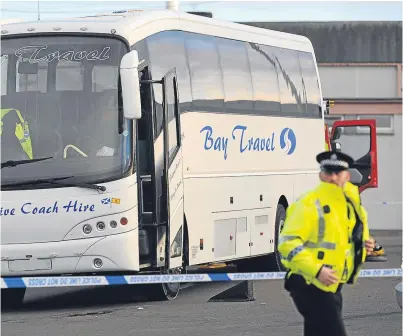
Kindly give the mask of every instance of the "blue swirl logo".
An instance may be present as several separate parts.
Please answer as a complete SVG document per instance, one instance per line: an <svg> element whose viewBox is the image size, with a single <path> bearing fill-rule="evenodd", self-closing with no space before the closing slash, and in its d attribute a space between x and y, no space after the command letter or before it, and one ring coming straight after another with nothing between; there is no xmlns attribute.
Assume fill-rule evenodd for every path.
<svg viewBox="0 0 403 336"><path fill-rule="evenodd" d="M280 136L280 146L283 151L289 155L290 155L295 151L296 145L296 136L293 130L289 128L284 128L281 133Z"/></svg>

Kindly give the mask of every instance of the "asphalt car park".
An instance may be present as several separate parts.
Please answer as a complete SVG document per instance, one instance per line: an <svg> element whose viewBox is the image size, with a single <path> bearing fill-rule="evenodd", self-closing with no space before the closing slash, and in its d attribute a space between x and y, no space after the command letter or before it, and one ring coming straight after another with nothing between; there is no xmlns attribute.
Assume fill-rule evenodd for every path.
<svg viewBox="0 0 403 336"><path fill-rule="evenodd" d="M143 300L140 294L136 297L130 297L122 286L115 287L74 289L66 288L28 289L24 306L18 310L2 311L2 334L10 336L51 336L58 335L69 336L94 335L98 336L125 335L159 336L178 335L203 336L207 335L234 336L260 336L267 335L290 336L302 334L302 320L296 311L288 294L283 288L282 280L265 280L253 282L254 301L211 302L209 299L230 287L232 283L204 283L184 287L176 300L163 302L148 302ZM402 319L402 312L396 302L395 287L402 279L397 277L389 278L360 278L355 286L346 286L343 291L344 317L349 335L384 335L393 336L401 335ZM400 268L402 260L402 241L401 232L382 232L374 235L386 250L388 261L367 263L364 268Z"/></svg>

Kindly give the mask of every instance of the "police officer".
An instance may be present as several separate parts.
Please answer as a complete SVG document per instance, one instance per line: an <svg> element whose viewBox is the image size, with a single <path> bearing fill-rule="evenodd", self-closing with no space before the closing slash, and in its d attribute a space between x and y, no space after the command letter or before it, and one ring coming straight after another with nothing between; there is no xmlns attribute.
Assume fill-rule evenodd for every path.
<svg viewBox="0 0 403 336"><path fill-rule="evenodd" d="M282 257L282 263L287 269L285 280L285 288L290 294L298 311L304 317L304 336L311 336L342 336L347 335L342 318L342 299L341 290L344 283L354 284L367 254L371 252L374 246L369 234L367 222L367 214L361 203L359 191L356 186L349 182L350 176L348 169L354 161L350 156L338 151L326 151L316 156L321 169L319 176L321 181L318 186L304 195L287 209L287 214L284 226L279 238L278 249Z"/></svg>

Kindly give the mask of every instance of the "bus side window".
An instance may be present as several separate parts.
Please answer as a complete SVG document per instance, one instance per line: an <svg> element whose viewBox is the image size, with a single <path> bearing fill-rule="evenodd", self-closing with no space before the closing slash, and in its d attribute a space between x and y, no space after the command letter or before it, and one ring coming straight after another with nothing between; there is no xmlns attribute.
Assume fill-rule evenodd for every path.
<svg viewBox="0 0 403 336"><path fill-rule="evenodd" d="M318 80L314 61L312 53L302 52L298 52L298 54L302 77L306 94L307 106L307 116L310 117L321 118L321 103Z"/></svg>
<svg viewBox="0 0 403 336"><path fill-rule="evenodd" d="M247 52L246 47L244 42L220 38L215 38L215 39L219 53L224 86L225 100L225 104L228 111L234 110L249 111L253 112L253 97L252 82Z"/></svg>
<svg viewBox="0 0 403 336"><path fill-rule="evenodd" d="M222 75L218 52L213 37L209 36L205 36L200 34L186 33L186 49L190 73L194 109L197 111L216 112L220 112L225 110L224 101L224 92Z"/></svg>
<svg viewBox="0 0 403 336"><path fill-rule="evenodd" d="M165 31L153 35L147 38L148 54L150 58L151 70L153 79L162 79L171 69L175 68L180 92L179 97L182 110L189 109L192 103L192 99L189 69L187 63L185 44L185 33L178 31ZM162 133L162 89L160 84L154 85L153 86L156 104L156 138Z"/></svg>
<svg viewBox="0 0 403 336"><path fill-rule="evenodd" d="M281 98L281 107L283 115L293 115L302 116L306 115L306 96L304 92L297 51L290 50L279 48L273 48L280 86Z"/></svg>
<svg viewBox="0 0 403 336"><path fill-rule="evenodd" d="M253 43L248 43L247 47L252 78L254 98L255 101L254 110L260 114L280 114L281 110L280 95L279 85L275 62L271 48Z"/></svg>

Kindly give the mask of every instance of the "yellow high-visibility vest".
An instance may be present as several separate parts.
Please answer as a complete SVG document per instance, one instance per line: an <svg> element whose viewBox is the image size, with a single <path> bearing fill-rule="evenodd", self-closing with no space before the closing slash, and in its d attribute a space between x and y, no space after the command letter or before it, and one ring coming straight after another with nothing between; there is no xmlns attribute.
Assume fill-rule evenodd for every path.
<svg viewBox="0 0 403 336"><path fill-rule="evenodd" d="M358 187L348 182L343 189L332 183L320 182L318 187L304 195L301 199L290 205L287 210L286 220L282 231L279 236L278 249L282 257L281 262L289 271L288 275L297 274L303 276L307 284L312 284L325 292L336 292L339 283L355 283L362 265L366 257L365 240L369 239L369 232L366 211L361 204ZM330 286L324 286L317 277L320 267L327 265L336 271L339 282ZM352 236L356 221L356 212L363 225L362 245L360 245L361 256L355 253L355 246ZM357 257L357 267L354 273L354 262ZM349 198L353 205L347 202L345 195ZM350 210L348 218L347 206Z"/></svg>
<svg viewBox="0 0 403 336"><path fill-rule="evenodd" d="M15 135L19 142L22 148L30 160L33 158L33 154L32 145L28 124L24 119L21 114L19 110L10 108L8 109L1 109L1 117L0 122L1 126L0 135L1 137L3 130L3 119L7 114L11 112L15 112L21 122L16 124Z"/></svg>

